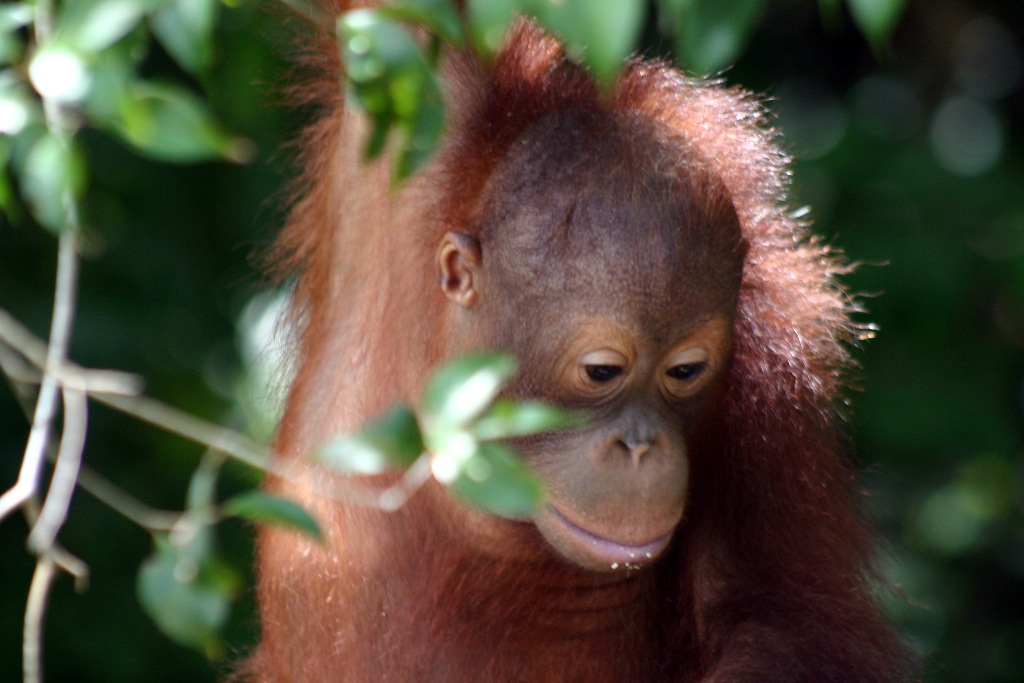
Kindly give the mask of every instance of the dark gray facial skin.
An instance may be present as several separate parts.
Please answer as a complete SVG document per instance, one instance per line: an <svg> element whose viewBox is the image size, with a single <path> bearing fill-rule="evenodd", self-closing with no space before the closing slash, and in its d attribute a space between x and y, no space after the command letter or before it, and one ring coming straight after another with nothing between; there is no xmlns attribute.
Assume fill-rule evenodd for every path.
<svg viewBox="0 0 1024 683"><path fill-rule="evenodd" d="M685 513L688 476L687 442L729 363L732 324L739 288L744 251L738 220L725 188L700 165L654 131L635 124L618 126L581 112L566 112L541 120L497 167L484 195L475 234L449 233L438 252L439 280L458 309L453 316L453 331L471 346L506 349L520 358L520 370L508 393L544 399L582 410L592 418L586 426L522 440L516 444L547 485L548 505L532 520L559 556L584 568L603 571L643 566L664 550Z"/></svg>

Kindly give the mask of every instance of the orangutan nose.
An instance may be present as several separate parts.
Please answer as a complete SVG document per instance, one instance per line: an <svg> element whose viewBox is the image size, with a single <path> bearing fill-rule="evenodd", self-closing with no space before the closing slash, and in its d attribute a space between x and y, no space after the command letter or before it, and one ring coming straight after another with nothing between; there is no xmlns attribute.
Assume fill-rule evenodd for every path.
<svg viewBox="0 0 1024 683"><path fill-rule="evenodd" d="M639 466L643 456L649 452L653 444L654 438L651 436L628 435L619 439L619 443L625 448L630 455L632 462L634 466Z"/></svg>

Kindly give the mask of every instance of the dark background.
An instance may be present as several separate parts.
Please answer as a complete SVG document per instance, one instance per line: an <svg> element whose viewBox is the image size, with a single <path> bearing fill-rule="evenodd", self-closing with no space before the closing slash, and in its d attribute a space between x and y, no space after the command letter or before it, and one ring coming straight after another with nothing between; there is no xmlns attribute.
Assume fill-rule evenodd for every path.
<svg viewBox="0 0 1024 683"><path fill-rule="evenodd" d="M793 206L810 205L817 232L861 265L845 281L867 310L859 320L879 325L878 337L862 344L858 388L851 392L852 457L861 473L867 510L881 529L880 564L898 592L883 597L906 636L926 657L928 682L1024 682L1024 516L1021 509L1024 383L1024 3L940 0L911 1L890 48L875 54L846 17L823 23L812 1L772 1L740 61L724 78L766 95L795 157ZM258 383L248 379L244 335L252 316L251 301L269 288L258 265L282 219L291 167L285 146L309 114L278 106L286 72L287 21L252 4L222 12L210 97L221 120L256 144L253 163L174 166L143 160L101 133L85 133L91 180L86 200L87 248L71 357L84 365L127 370L144 376L150 396L265 438L268 426L254 412ZM76 595L67 576L57 581L46 619L47 681L201 681L223 672L256 638L251 594L237 606L228 634L229 660L211 663L163 638L139 608L134 592L135 571L151 550L149 536L79 491L61 541L91 565L89 592ZM179 509L201 448L94 405L85 461L151 505ZM53 237L20 217L0 218L0 304L41 335L48 327L56 250ZM24 550L25 524L17 515L0 525L0 681L19 680L22 612L34 561ZM9 389L0 385L0 488L14 481L28 426ZM238 568L247 572L251 551L247 529L238 524L223 529L219 540ZM186 78L155 47L146 69L181 80ZM254 475L231 466L226 488L252 485ZM651 28L648 53L665 55L668 48Z"/></svg>

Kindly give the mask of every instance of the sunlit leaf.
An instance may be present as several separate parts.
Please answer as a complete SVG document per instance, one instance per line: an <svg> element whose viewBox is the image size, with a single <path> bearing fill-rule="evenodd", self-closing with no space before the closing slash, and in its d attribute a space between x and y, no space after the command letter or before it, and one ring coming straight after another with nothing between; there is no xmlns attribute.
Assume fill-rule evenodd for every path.
<svg viewBox="0 0 1024 683"><path fill-rule="evenodd" d="M41 121L41 114L36 100L32 95L28 88L9 71L0 73L0 135L13 136L19 133L32 123Z"/></svg>
<svg viewBox="0 0 1024 683"><path fill-rule="evenodd" d="M508 354L494 353L484 353L464 357L454 360L437 371L428 383L423 395L421 409L430 437L433 431L463 427L483 413L515 371L516 361Z"/></svg>
<svg viewBox="0 0 1024 683"><path fill-rule="evenodd" d="M661 7L663 24L671 26L678 35L677 51L686 68L697 73L715 73L731 65L741 54L765 8L766 0L720 0L716 2L705 2L701 0L672 0Z"/></svg>
<svg viewBox="0 0 1024 683"><path fill-rule="evenodd" d="M63 11L58 20L56 38L58 42L72 46L76 50L86 53L97 52L107 47L126 35L141 21L145 14L157 4L156 0L75 0L62 4Z"/></svg>
<svg viewBox="0 0 1024 683"><path fill-rule="evenodd" d="M404 178L421 166L435 149L443 131L444 113L440 89L433 69L423 57L417 44L407 30L396 22L386 18L380 10L357 10L344 13L338 18L337 29L340 49L348 81L347 92L352 102L367 112L373 124L369 143L365 151L369 159L381 153L391 131L399 131L398 162L395 167L396 179Z"/></svg>
<svg viewBox="0 0 1024 683"><path fill-rule="evenodd" d="M423 92L417 108L412 114L406 127L406 143L400 153L396 173L397 178L402 179L412 174L429 160L436 148L444 129L444 108L439 89L428 84L427 90Z"/></svg>
<svg viewBox="0 0 1024 683"><path fill-rule="evenodd" d="M406 406L396 406L383 416L370 424L357 434L341 436L328 442L316 452L316 459L339 471L358 474L377 474L390 470L407 468L423 453L424 447L418 424L412 412Z"/></svg>
<svg viewBox="0 0 1024 683"><path fill-rule="evenodd" d="M465 462L458 477L450 485L450 490L461 499L470 504L498 516L510 518L525 518L538 508L543 498L543 490L539 481L509 448L499 443L482 443L476 454Z"/></svg>
<svg viewBox="0 0 1024 683"><path fill-rule="evenodd" d="M33 86L42 97L61 103L76 103L87 96L91 82L92 76L84 60L80 54L59 46L50 45L42 47L33 55L29 65L28 73Z"/></svg>
<svg viewBox="0 0 1024 683"><path fill-rule="evenodd" d="M33 9L29 4L17 2L11 2L0 6L0 34L16 31L26 26L32 21L33 13Z"/></svg>
<svg viewBox="0 0 1024 683"><path fill-rule="evenodd" d="M235 496L224 503L223 510L225 514L263 524L273 524L299 531L317 540L322 539L322 532L317 522L305 508L291 500L262 492L254 491Z"/></svg>
<svg viewBox="0 0 1024 683"><path fill-rule="evenodd" d="M473 433L479 440L490 440L507 438L549 431L578 424L580 418L570 411L552 405L539 402L518 402L508 399L499 399L491 407L473 426Z"/></svg>
<svg viewBox="0 0 1024 683"><path fill-rule="evenodd" d="M853 18L862 32L876 49L882 47L889 39L905 8L906 0L847 0Z"/></svg>
<svg viewBox="0 0 1024 683"><path fill-rule="evenodd" d="M219 0L172 0L162 3L152 16L151 24L154 35L182 68L192 73L202 73L209 67L213 53L213 29L219 4Z"/></svg>
<svg viewBox="0 0 1024 683"><path fill-rule="evenodd" d="M222 649L219 633L228 619L231 603L240 583L235 573L228 569L209 551L197 555L192 547L178 548L166 535L157 535L155 539L155 552L140 567L137 582L137 592L141 604L163 633L180 644L197 649L210 657L217 656Z"/></svg>

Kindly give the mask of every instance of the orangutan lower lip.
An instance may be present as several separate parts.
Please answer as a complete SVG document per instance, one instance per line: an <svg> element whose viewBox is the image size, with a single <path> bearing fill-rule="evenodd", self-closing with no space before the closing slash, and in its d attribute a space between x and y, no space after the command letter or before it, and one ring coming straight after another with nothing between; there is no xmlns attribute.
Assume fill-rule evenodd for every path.
<svg viewBox="0 0 1024 683"><path fill-rule="evenodd" d="M657 557L667 546L672 536L672 531L649 542L638 545L633 545L607 539L579 526L570 520L555 507L548 505L548 509L552 515L556 519L576 538L583 541L597 554L611 563L617 563L625 565L643 564Z"/></svg>

